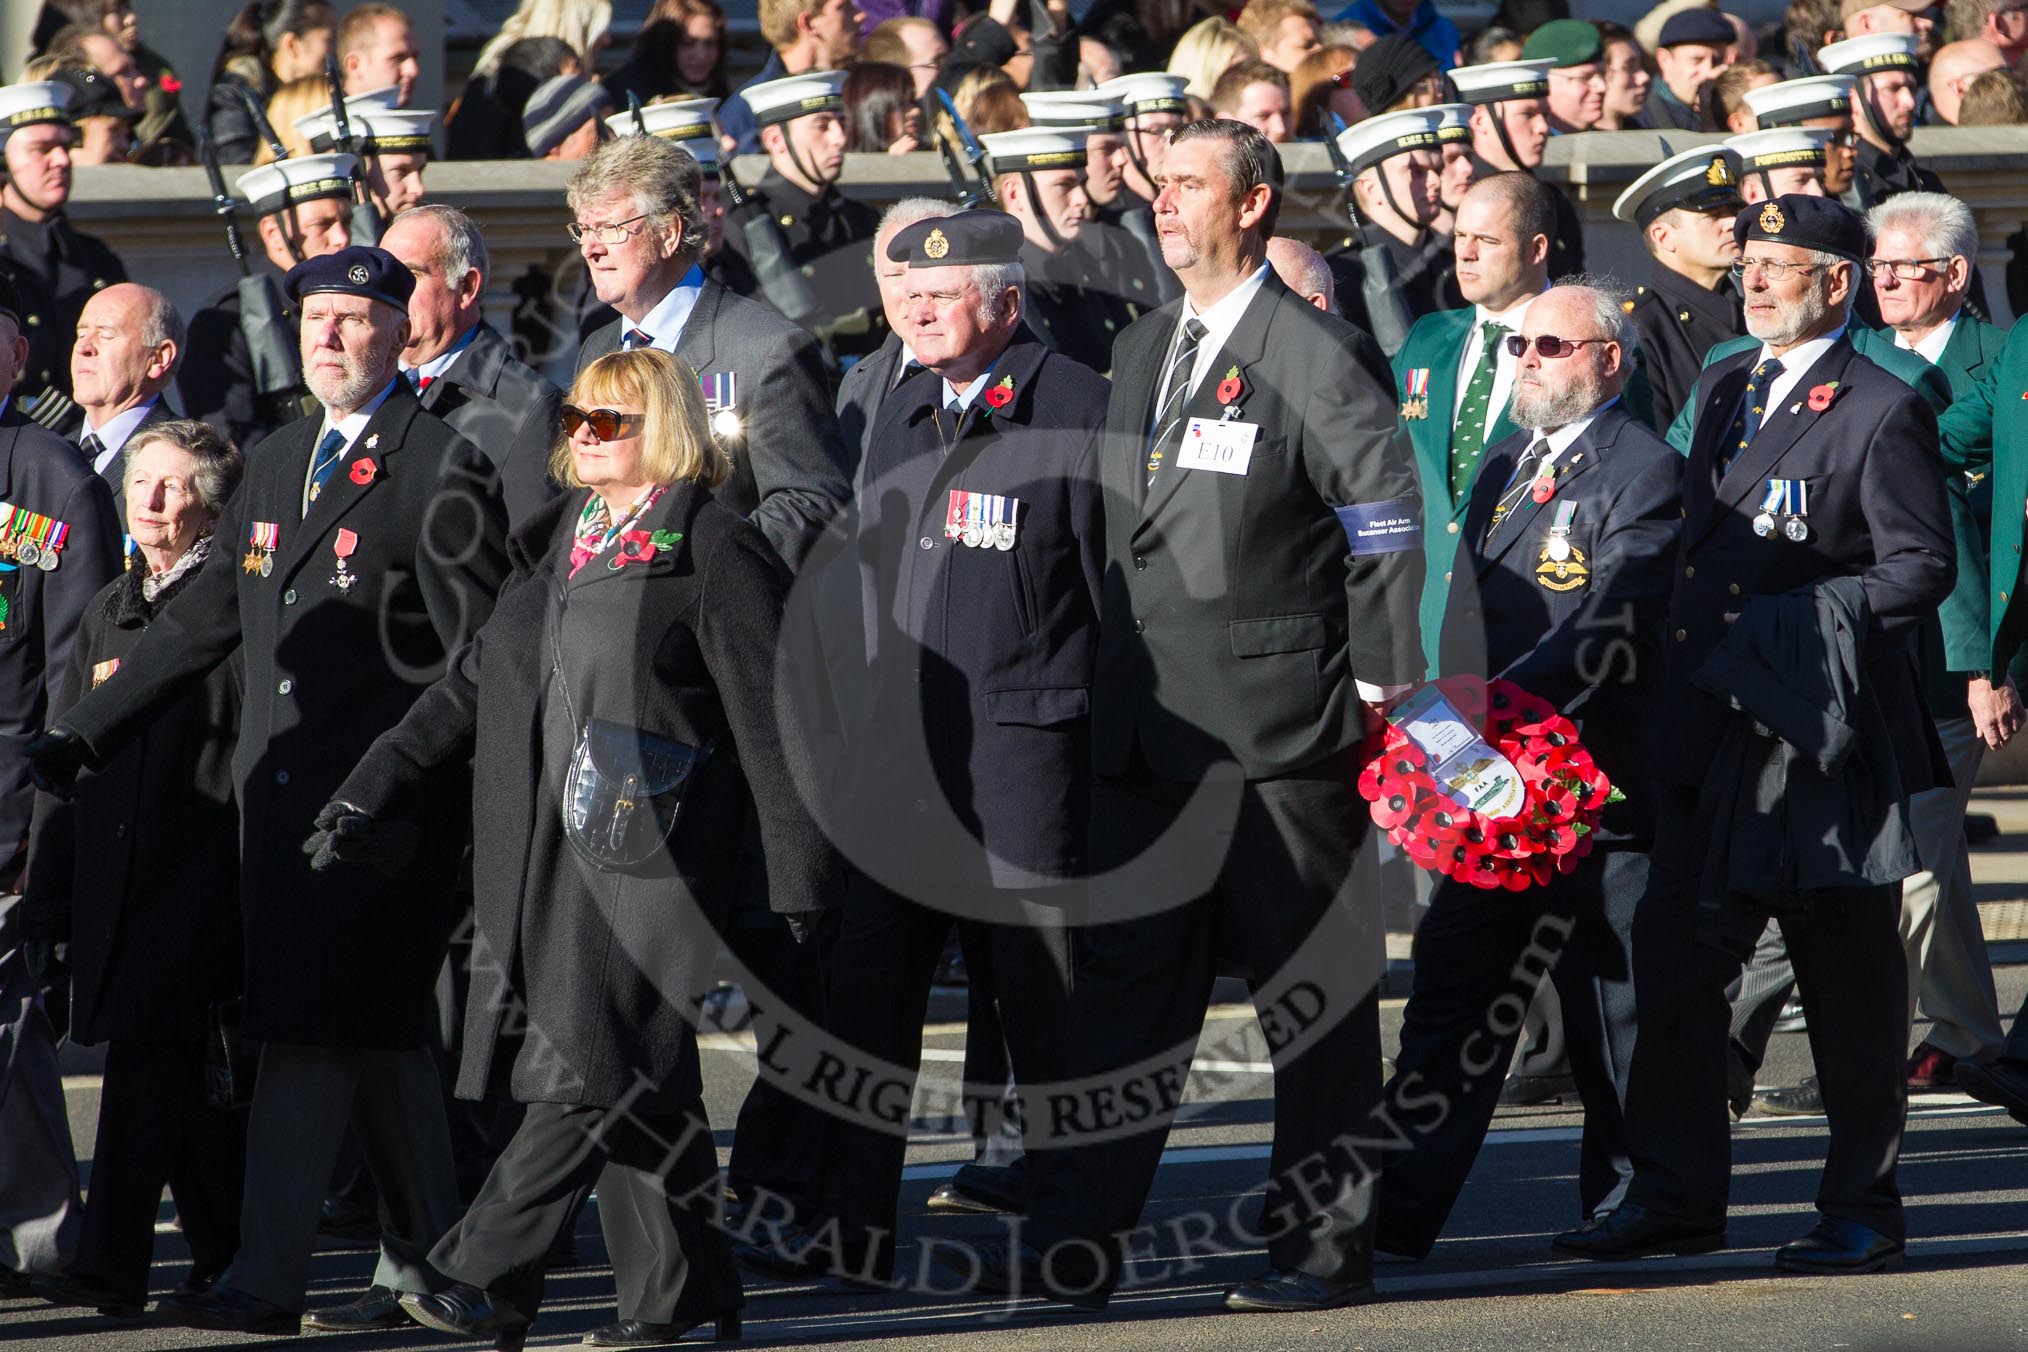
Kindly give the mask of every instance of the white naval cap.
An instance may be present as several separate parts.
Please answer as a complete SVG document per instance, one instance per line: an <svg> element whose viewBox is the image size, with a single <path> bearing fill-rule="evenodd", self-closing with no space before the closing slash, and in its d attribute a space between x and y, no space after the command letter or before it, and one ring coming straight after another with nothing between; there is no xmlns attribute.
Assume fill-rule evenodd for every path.
<svg viewBox="0 0 2028 1352"><path fill-rule="evenodd" d="M1138 72L1119 76L1099 86L1095 92L1119 100L1127 116L1168 112L1188 114L1190 110L1186 91L1187 77L1160 72Z"/></svg>
<svg viewBox="0 0 2028 1352"><path fill-rule="evenodd" d="M1387 113L1355 123L1335 139L1354 174L1400 154L1424 148L1435 149L1440 145L1438 130L1443 116L1436 108L1419 108Z"/></svg>
<svg viewBox="0 0 2028 1352"><path fill-rule="evenodd" d="M720 101L711 97L646 104L639 109L639 123L633 110L613 114L605 119L605 125L617 136L638 134L644 127L647 135L676 142L705 168L716 169L720 160L720 146L714 122Z"/></svg>
<svg viewBox="0 0 2028 1352"><path fill-rule="evenodd" d="M1723 143L1739 156L1742 175L1776 168L1806 166L1823 166L1825 159L1825 148L1833 134L1828 128L1776 127L1728 137Z"/></svg>
<svg viewBox="0 0 2028 1352"><path fill-rule="evenodd" d="M1032 125L1038 127L1078 127L1093 131L1115 131L1123 127L1126 107L1120 98L1097 90L1070 91L1024 92L1019 96L1028 113Z"/></svg>
<svg viewBox="0 0 2028 1352"><path fill-rule="evenodd" d="M1743 97L1759 128L1765 129L1798 125L1812 119L1849 114L1856 77L1849 75L1820 75L1778 82L1747 91Z"/></svg>
<svg viewBox="0 0 2028 1352"><path fill-rule="evenodd" d="M343 101L348 115L394 110L400 107L400 87L392 84L348 96Z"/></svg>
<svg viewBox="0 0 2028 1352"><path fill-rule="evenodd" d="M431 135L436 111L389 108L376 105L354 108L347 99L347 123L359 154L368 157L386 154L428 154L432 152ZM316 153L323 153L338 149L337 119L331 110L325 109L294 119L294 127Z"/></svg>
<svg viewBox="0 0 2028 1352"><path fill-rule="evenodd" d="M1427 111L1438 114L1437 133L1439 144L1450 144L1470 141L1472 136L1470 125L1472 106L1465 103L1451 103L1431 106Z"/></svg>
<svg viewBox="0 0 2028 1352"><path fill-rule="evenodd" d="M67 110L75 93L70 85L57 81L35 81L0 87L0 140L13 131L32 125L43 124L72 125Z"/></svg>
<svg viewBox="0 0 2028 1352"><path fill-rule="evenodd" d="M1558 64L1554 60L1539 59L1488 63L1454 68L1448 73L1460 101L1471 106L1513 100L1523 100L1547 96L1548 72Z"/></svg>
<svg viewBox="0 0 2028 1352"><path fill-rule="evenodd" d="M1643 227L1668 210L1679 208L1700 211L1722 208L1737 210L1743 205L1738 188L1741 172L1739 155L1728 144L1701 146L1677 153L1642 174L1615 200L1611 212L1616 219Z"/></svg>
<svg viewBox="0 0 2028 1352"><path fill-rule="evenodd" d="M290 206L324 198L352 198L352 176L357 172L359 161L352 155L344 153L323 153L289 158L256 167L241 176L237 183L241 196L248 201L257 217L275 214Z"/></svg>
<svg viewBox="0 0 2028 1352"><path fill-rule="evenodd" d="M1917 54L1919 40L1916 35L1880 33L1850 38L1821 48L1817 53L1817 63L1825 73L1861 77L1893 70L1918 71L1920 65Z"/></svg>
<svg viewBox="0 0 2028 1352"><path fill-rule="evenodd" d="M990 172L995 175L1034 170L1083 167L1087 162L1086 139L1088 128L1081 127L1034 127L980 135L979 139L987 157Z"/></svg>
<svg viewBox="0 0 2028 1352"><path fill-rule="evenodd" d="M847 75L842 71L813 71L748 86L741 94L759 126L777 125L799 117L826 111L843 111L842 88Z"/></svg>

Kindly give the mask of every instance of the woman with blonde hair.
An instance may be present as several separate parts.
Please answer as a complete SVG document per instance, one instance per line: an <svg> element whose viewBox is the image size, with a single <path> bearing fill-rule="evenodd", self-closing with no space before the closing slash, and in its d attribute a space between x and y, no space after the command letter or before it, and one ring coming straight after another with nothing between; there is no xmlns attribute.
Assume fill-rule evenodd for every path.
<svg viewBox="0 0 2028 1352"><path fill-rule="evenodd" d="M296 127L296 120L314 113L327 112L332 105L329 86L322 73L290 80L276 90L267 103L268 120L289 157L298 158L312 153L309 141ZM252 162L257 165L270 163L276 158L266 138L259 138Z"/></svg>
<svg viewBox="0 0 2028 1352"><path fill-rule="evenodd" d="M792 762L804 740L783 735L773 685L786 584L765 536L712 498L731 466L711 436L697 374L673 355L646 348L609 353L583 368L570 391L551 472L571 490L523 522L509 539L513 569L489 621L403 720L375 743L317 819L313 867L386 856L446 776L473 776L476 953L457 1087L460 1097L505 1096L526 1105L525 1117L466 1213L428 1256L451 1285L440 1293L404 1295L401 1307L425 1327L519 1349L541 1303L545 1259L595 1187L620 1302L619 1321L585 1337L589 1346L660 1346L707 1322L722 1340L738 1337L741 1284L724 1234L713 1226L717 1162L703 1099L692 1009L713 989L718 920L733 904L749 806L754 807L772 907L805 918L831 903L837 860L801 803Z"/></svg>
<svg viewBox="0 0 2028 1352"><path fill-rule="evenodd" d="M1258 45L1234 24L1222 17L1209 17L1200 21L1187 30L1177 42L1166 68L1168 74L1186 77L1186 91L1195 97L1208 100L1220 76L1238 61L1258 58Z"/></svg>

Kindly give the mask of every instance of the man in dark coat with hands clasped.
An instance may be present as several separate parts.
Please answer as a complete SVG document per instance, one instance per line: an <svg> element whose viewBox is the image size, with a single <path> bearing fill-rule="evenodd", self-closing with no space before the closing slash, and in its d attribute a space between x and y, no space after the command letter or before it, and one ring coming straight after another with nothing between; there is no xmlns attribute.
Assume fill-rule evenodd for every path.
<svg viewBox="0 0 2028 1352"><path fill-rule="evenodd" d="M1917 870L1906 799L1948 775L1916 685L1910 646L1919 622L1951 593L1956 559L1933 412L1907 385L1854 352L1845 332L1868 245L1863 221L1840 203L1817 196L1787 195L1749 205L1737 222L1747 325L1760 347L1713 363L1699 382L1674 589L1664 618L1662 703L1668 721L1654 761L1661 784L1650 878L1632 936L1639 1032L1625 1104L1635 1172L1623 1203L1600 1220L1555 1240L1560 1252L1600 1259L1706 1251L1724 1245L1729 1169L1726 982L1738 974L1770 914L1779 922L1796 970L1831 1132L1812 1231L1776 1251L1780 1268L1823 1273L1871 1271L1901 1254L1906 1230L1895 1172L1905 1110L1906 970L1898 932L1900 881Z"/></svg>
<svg viewBox="0 0 2028 1352"><path fill-rule="evenodd" d="M159 1313L186 1326L272 1333L298 1331L320 1199L349 1120L382 1197L382 1257L360 1314L370 1327L398 1317L393 1292L430 1290L439 1283L423 1258L456 1214L457 1201L438 1073L424 1042L434 980L443 960L467 819L458 793L442 794L409 851L390 851L378 868L313 873L299 843L327 800L376 735L394 725L489 613L505 569L504 518L491 465L477 449L422 409L397 370L413 276L396 258L377 248L350 247L294 267L286 289L301 306L303 368L324 412L289 425L252 450L246 482L218 521L220 547L114 674L29 749L39 782L67 793L81 764L102 764L222 661L242 653L247 686L234 769L242 822L241 900L246 932L245 1034L265 1044L250 1122L241 1250L213 1290L164 1300Z"/></svg>
<svg viewBox="0 0 2028 1352"><path fill-rule="evenodd" d="M1381 1086L1376 975L1383 932L1376 898L1348 893L1368 819L1353 784L1367 720L1421 677L1422 530L1415 472L1397 430L1389 370L1371 339L1288 290L1265 263L1284 187L1279 155L1256 130L1212 118L1180 128L1167 149L1154 216L1164 255L1187 294L1127 328L1116 347L1100 474L1106 493L1105 575L1092 701L1091 922L1081 941L1063 1070L1080 1111L1052 1111L1050 1148L1034 1152L1028 1241L988 1248L972 1276L987 1291L1035 1291L1096 1308L1109 1300L1153 1180L1187 1068L1220 965L1233 956L1247 964L1276 1051L1275 1134L1266 1207L1268 1271L1226 1293L1228 1310L1315 1310L1371 1298L1372 1180L1348 1137L1366 1136ZM1301 1042L1277 1011L1303 1008Z"/></svg>

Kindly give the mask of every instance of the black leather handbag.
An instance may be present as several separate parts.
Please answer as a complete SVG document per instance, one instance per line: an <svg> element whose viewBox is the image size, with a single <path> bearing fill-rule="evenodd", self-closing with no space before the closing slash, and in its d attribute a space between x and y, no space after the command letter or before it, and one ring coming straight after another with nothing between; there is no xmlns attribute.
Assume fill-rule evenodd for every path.
<svg viewBox="0 0 2028 1352"><path fill-rule="evenodd" d="M644 732L630 725L593 717L580 723L568 690L558 634L561 621L560 609L551 631L554 671L571 726L578 731L562 795L562 823L566 839L579 856L601 871L618 871L643 863L662 849L672 836L680 816L685 787L712 751L712 743L699 747Z"/></svg>

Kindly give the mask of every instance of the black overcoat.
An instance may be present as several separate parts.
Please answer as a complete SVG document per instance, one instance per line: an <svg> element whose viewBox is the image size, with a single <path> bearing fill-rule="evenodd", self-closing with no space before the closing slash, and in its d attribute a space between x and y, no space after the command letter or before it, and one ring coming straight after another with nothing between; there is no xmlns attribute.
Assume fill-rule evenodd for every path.
<svg viewBox="0 0 2028 1352"><path fill-rule="evenodd" d="M547 462L559 439L562 390L516 357L505 337L482 320L468 345L444 374L419 393L422 405L479 448L492 462L501 479L501 494L510 524L519 524L559 492L549 475Z"/></svg>
<svg viewBox="0 0 2028 1352"><path fill-rule="evenodd" d="M236 657L213 670L101 770L80 776L74 802L38 796L27 893L36 905L69 909L73 1040L87 1044L115 1039L150 1045L194 1046L205 1033L209 1005L241 993L243 964L238 882L238 818L231 771L243 691L241 661ZM197 577L195 570L174 581L151 603L141 592L146 570L136 566L100 590L80 625L54 708L57 717L126 661L154 616Z"/></svg>
<svg viewBox="0 0 2028 1352"><path fill-rule="evenodd" d="M638 526L682 535L647 561L612 569L608 552L566 580L572 531L588 495L571 492L522 525L509 543L515 569L488 624L402 722L373 745L338 793L381 820L419 820L473 751L476 937L457 1094L471 1099L502 1092L520 1101L614 1106L652 1084L651 1100L679 1104L699 1090L696 1042L681 1002L707 992L749 810L741 775L751 782L772 904L787 913L827 906L836 881L833 856L802 804L790 769L801 743L784 735L775 716L774 675L784 587L767 540L693 484L671 487ZM577 720L601 718L713 751L687 789L671 849L630 871L601 873L582 861L561 834L561 787L577 732L554 679L559 650Z"/></svg>
<svg viewBox="0 0 2028 1352"><path fill-rule="evenodd" d="M218 523L219 548L188 588L158 615L122 667L63 717L103 764L236 652L243 654L247 686L232 774L242 812L241 897L247 943L245 1031L262 1041L341 1048L400 1049L420 1045L449 929L466 821L464 798L450 791L430 806L421 847L398 877L312 871L301 847L321 809L376 736L397 723L488 613L506 569L503 518L491 466L478 450L420 407L399 379L304 518L301 493L321 419L303 418L249 453L246 477ZM277 524L280 541L268 576L248 556L252 525ZM342 529L357 538L342 575L334 548Z"/></svg>

